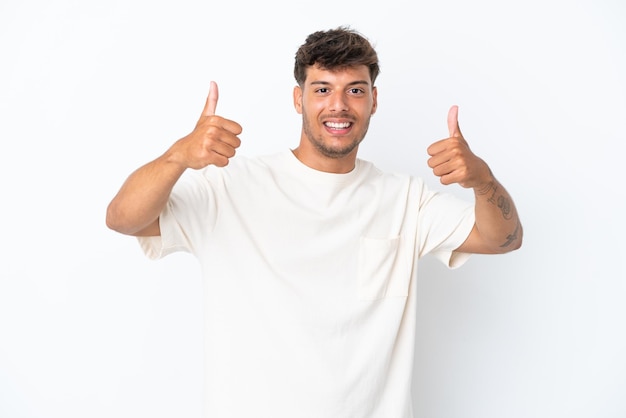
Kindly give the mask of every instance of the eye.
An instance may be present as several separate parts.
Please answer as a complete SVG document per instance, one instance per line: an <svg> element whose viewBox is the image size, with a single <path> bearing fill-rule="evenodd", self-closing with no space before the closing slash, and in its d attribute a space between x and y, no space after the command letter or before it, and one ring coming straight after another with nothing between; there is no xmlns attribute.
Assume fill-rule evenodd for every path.
<svg viewBox="0 0 626 418"><path fill-rule="evenodd" d="M329 89L324 87L322 87L316 90L317 93L321 93L323 94L328 93Z"/></svg>
<svg viewBox="0 0 626 418"><path fill-rule="evenodd" d="M355 95L359 95L364 94L364 90L360 88L358 88L354 87L356 88L351 88L349 91L350 94Z"/></svg>

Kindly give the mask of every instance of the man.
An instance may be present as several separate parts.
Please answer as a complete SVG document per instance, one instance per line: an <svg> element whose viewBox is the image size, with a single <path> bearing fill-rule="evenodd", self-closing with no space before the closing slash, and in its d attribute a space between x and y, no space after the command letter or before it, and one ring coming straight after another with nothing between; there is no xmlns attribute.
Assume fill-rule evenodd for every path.
<svg viewBox="0 0 626 418"><path fill-rule="evenodd" d="M312 33L296 53L293 100L296 111L302 115L302 131L298 147L290 151L254 158L235 157L242 126L215 114L219 91L213 82L202 114L193 132L174 143L161 157L138 169L128 178L107 209L107 226L122 233L137 236L146 254L154 259L179 250L192 252L200 262L203 274L206 384L205 411L207 417L352 417L411 418L411 386L415 337L417 259L431 253L453 268L462 264L471 253L504 253L521 247L522 229L513 201L485 163L471 152L458 127L456 105L451 108L448 117L450 137L431 144L428 163L443 184L457 183L476 192L473 205L449 195L430 191L420 178L382 173L370 163L357 158L358 147L377 108L377 90L374 84L379 71L377 54L367 39L352 29L340 28Z"/></svg>

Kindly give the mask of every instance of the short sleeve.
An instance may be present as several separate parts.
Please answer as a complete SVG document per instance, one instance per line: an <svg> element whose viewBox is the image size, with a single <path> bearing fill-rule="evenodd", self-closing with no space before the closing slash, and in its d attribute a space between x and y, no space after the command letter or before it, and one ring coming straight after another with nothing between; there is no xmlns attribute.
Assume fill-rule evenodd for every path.
<svg viewBox="0 0 626 418"><path fill-rule="evenodd" d="M146 256L151 259L158 259L175 252L182 251L195 254L206 238L207 231L211 229L215 219L215 196L207 177L204 172L187 172L176 184L170 195L167 203L159 216L160 236L144 237L137 237L140 247Z"/></svg>
<svg viewBox="0 0 626 418"><path fill-rule="evenodd" d="M161 236L137 237L141 248L146 256L151 259L158 259L175 252L180 251L191 252L191 244L185 235L183 227L176 219L171 206L171 202L169 202L159 216L159 221Z"/></svg>
<svg viewBox="0 0 626 418"><path fill-rule="evenodd" d="M474 204L450 194L424 190L419 215L419 257L430 254L434 256L449 268L458 268L468 260L471 254L453 251L467 239L475 223Z"/></svg>

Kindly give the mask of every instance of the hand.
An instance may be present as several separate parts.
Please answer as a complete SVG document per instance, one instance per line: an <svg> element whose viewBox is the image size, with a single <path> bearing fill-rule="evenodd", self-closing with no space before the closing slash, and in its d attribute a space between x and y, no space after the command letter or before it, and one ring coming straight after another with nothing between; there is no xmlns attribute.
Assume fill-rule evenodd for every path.
<svg viewBox="0 0 626 418"><path fill-rule="evenodd" d="M241 142L238 136L242 131L242 127L236 122L215 115L219 94L217 84L212 81L204 109L193 131L188 135L176 142L171 150L174 159L186 168L201 169L211 164L221 167L226 166L231 158L235 155L236 148L240 146Z"/></svg>
<svg viewBox="0 0 626 418"><path fill-rule="evenodd" d="M432 168L434 174L439 177L442 184L446 185L457 183L463 187L468 188L480 188L493 181L493 177L489 168L486 163L471 151L460 130L458 122L458 106L452 106L449 111L448 116L448 127L450 137L436 142L428 147L427 152L431 156L428 160L429 167Z"/></svg>

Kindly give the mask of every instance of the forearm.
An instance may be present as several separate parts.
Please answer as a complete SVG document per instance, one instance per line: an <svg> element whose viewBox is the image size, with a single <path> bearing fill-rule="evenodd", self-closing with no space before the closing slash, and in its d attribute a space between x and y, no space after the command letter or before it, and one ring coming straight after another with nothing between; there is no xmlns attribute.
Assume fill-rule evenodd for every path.
<svg viewBox="0 0 626 418"><path fill-rule="evenodd" d="M107 208L106 222L108 227L120 233L131 235L159 235L158 224L159 215L167 203L170 193L176 182L184 172L184 167L172 161L167 152L162 156L138 169L129 176Z"/></svg>
<svg viewBox="0 0 626 418"><path fill-rule="evenodd" d="M487 247L485 252L498 253L504 253L518 249L522 245L523 231L522 226L513 200L506 189L494 178L482 187L474 189L475 199L475 205L476 227L484 245Z"/></svg>

